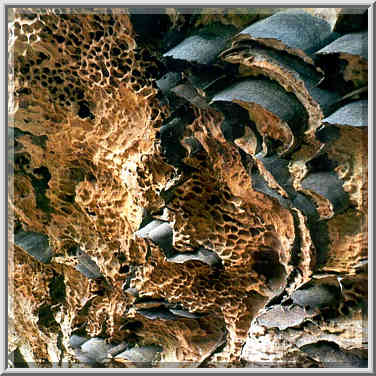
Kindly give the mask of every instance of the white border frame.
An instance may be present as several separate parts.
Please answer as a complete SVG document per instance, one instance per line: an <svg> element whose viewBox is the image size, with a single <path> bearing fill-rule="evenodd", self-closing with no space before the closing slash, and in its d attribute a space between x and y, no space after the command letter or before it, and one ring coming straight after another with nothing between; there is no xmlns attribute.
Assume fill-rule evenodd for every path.
<svg viewBox="0 0 376 376"><path fill-rule="evenodd" d="M123 368L119 369L103 368L22 368L8 368L8 357L7 338L8 334L7 315L8 301L7 288L7 223L7 129L6 125L8 120L7 106L7 56L7 7L30 7L67 6L74 7L95 6L113 7L117 6L126 7L148 6L153 7L173 6L202 7L275 7L311 7L315 8L336 7L354 7L369 6L369 67L369 111L368 115L369 119L368 134L369 138L368 151L368 161L369 167L373 161L374 134L373 129L373 107L372 103L374 77L373 72L374 52L373 48L374 40L373 22L376 10L373 2L366 1L352 2L335 0L330 2L320 1L307 2L297 1L282 2L277 0L273 1L267 0L261 3L249 3L251 1L237 0L235 4L228 5L228 2L209 0L203 1L195 0L180 2L167 0L163 2L142 0L125 2L120 0L111 0L110 4L105 4L97 0L81 0L78 4L71 1L54 1L42 0L36 3L15 0L11 1L0 0L1 4L2 18L4 23L2 43L5 45L2 49L3 56L2 61L2 83L4 99L2 103L2 109L5 117L4 126L4 160L0 167L3 169L4 183L2 187L3 198L1 210L4 215L4 224L1 234L5 240L5 247L2 259L4 275L4 284L1 290L1 297L5 307L2 311L1 330L4 340L1 344L3 348L0 365L0 371L2 375L8 374L45 373L73 374L90 373L180 373L188 374L207 373L298 373L308 374L325 373L336 373L357 374L362 373L373 374L374 361L373 352L374 329L373 324L374 301L373 274L374 269L373 244L373 233L369 225L369 264L372 268L369 272L369 290L368 325L369 367L364 369L344 368L333 369L329 368L321 369L285 368L224 368L203 369L165 368ZM368 225L373 224L373 169L369 169L369 218Z"/></svg>

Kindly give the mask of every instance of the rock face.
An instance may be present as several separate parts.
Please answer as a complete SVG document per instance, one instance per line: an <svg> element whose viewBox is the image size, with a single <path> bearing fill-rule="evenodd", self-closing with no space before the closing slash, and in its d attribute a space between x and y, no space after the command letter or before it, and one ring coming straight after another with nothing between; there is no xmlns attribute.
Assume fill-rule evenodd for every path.
<svg viewBox="0 0 376 376"><path fill-rule="evenodd" d="M9 21L9 312L9 351L12 367L367 367L368 176L367 171L367 27L364 9L346 16L342 9L265 9L198 9L186 14L183 9L164 8L157 11L134 9L13 9Z"/></svg>

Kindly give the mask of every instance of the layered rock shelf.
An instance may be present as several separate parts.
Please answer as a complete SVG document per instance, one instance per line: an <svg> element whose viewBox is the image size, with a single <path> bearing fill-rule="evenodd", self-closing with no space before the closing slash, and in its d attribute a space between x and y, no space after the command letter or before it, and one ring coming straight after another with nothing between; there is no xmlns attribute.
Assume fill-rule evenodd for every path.
<svg viewBox="0 0 376 376"><path fill-rule="evenodd" d="M9 74L8 175L9 359L10 367L157 367L215 368L248 367L298 368L367 367L368 259L368 114L367 9L286 9L236 8L232 9L32 8L13 8L9 17Z"/></svg>

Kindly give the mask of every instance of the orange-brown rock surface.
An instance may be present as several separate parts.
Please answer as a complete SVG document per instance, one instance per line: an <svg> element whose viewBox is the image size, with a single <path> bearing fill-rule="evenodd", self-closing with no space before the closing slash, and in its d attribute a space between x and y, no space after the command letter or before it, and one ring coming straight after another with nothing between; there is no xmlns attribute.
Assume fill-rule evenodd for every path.
<svg viewBox="0 0 376 376"><path fill-rule="evenodd" d="M66 367L367 367L367 355L368 186L367 173L367 57L363 49L352 46L354 38L365 43L367 32L366 19L353 9L354 25L340 9L200 9L190 12L183 9L102 9L14 8L9 15L9 234L9 350L11 366Z"/></svg>

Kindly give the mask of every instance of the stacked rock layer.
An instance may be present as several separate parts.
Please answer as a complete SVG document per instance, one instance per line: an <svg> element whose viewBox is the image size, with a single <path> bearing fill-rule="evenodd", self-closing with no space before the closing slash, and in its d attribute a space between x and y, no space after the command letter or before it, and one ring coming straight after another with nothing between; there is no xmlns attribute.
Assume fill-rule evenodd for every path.
<svg viewBox="0 0 376 376"><path fill-rule="evenodd" d="M9 253L9 340L10 365L20 367L367 367L367 272L368 266L367 137L367 10L347 12L337 9L201 9L197 10L173 9L16 9L9 19Z"/></svg>

